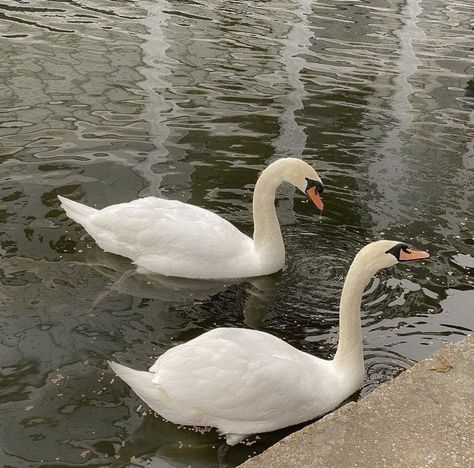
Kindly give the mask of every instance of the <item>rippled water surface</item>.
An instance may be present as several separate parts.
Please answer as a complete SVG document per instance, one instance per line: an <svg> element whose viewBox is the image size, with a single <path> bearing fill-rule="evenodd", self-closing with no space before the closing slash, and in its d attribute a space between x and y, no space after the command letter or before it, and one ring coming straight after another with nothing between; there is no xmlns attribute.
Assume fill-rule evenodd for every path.
<svg viewBox="0 0 474 468"><path fill-rule="evenodd" d="M154 417L128 387L115 378L105 363L108 357L144 370L165 350L217 326L246 326L268 331L315 355L331 358L337 344L337 307L344 276L356 251L368 241L380 238L402 239L432 253L430 261L396 267L378 274L363 299L363 320L367 377L359 397L450 341L456 341L474 329L473 250L474 99L472 26L474 4L469 0L258 1L16 1L0 0L0 154L1 160L0 367L0 460L4 466L103 466L216 467L217 433L197 434ZM81 227L67 218L57 203L58 193L100 208L150 194L194 203L217 212L250 234L252 189L260 171L275 158L289 155L302 157L316 168L328 187L322 216L291 188L283 186L276 202L288 253L286 270L268 277L231 284L184 281L125 274L132 267L127 260L103 253ZM233 466L289 433L281 430L231 450L230 461Z"/></svg>

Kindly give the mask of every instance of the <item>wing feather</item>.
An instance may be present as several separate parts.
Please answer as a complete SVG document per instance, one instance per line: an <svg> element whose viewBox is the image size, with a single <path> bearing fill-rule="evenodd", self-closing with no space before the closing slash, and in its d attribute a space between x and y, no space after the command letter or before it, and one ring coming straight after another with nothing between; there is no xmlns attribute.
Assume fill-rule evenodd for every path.
<svg viewBox="0 0 474 468"><path fill-rule="evenodd" d="M314 379L308 371L314 361L312 357L301 352L275 337L259 331L229 328L213 330L192 341L174 348L163 355L149 371L155 373L153 382L165 390L176 403L196 410L211 418L264 423L278 419L280 413L291 413L294 417L299 411L304 415L308 408L308 396L318 391L314 386Z"/></svg>
<svg viewBox="0 0 474 468"><path fill-rule="evenodd" d="M225 256L230 260L242 251L248 251L252 243L251 239L226 220L212 212L193 205L171 200L166 200L153 197L146 197L128 203L113 205L96 212L90 216L87 228L90 233L104 250L131 258L138 264L168 262L170 258L175 265L191 261L199 263L212 264Z"/></svg>

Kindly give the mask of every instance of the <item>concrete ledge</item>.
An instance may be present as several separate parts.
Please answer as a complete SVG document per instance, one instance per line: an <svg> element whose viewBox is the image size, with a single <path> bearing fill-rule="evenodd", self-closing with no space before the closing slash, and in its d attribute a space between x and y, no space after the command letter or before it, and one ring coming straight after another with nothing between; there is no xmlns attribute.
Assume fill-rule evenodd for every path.
<svg viewBox="0 0 474 468"><path fill-rule="evenodd" d="M377 467L474 467L474 335L470 335L461 341L447 345L431 357L417 364L393 380L382 385L365 398L355 403L350 403L285 438L261 454L242 464L242 468Z"/></svg>

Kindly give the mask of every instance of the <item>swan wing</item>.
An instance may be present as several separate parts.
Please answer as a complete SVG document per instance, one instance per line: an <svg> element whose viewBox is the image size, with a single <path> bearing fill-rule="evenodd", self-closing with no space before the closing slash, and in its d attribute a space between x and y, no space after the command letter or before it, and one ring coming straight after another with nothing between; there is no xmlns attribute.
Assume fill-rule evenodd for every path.
<svg viewBox="0 0 474 468"><path fill-rule="evenodd" d="M153 383L165 391L178 405L195 410L201 413L206 424L224 428L229 423L230 432L249 433L281 427L309 419L313 416L308 413L308 405L313 405L314 395L319 392L315 385L315 358L292 347L283 341L266 333L251 330L226 328L213 330L183 345L177 346L161 356L150 370L154 374ZM321 379L325 372L321 368Z"/></svg>
<svg viewBox="0 0 474 468"><path fill-rule="evenodd" d="M253 244L252 240L223 218L205 209L178 201L166 200L153 197L146 197L127 203L113 205L92 213L88 218L86 228L104 250L130 258L138 265L147 270L169 275L182 274L183 265L198 265L203 269L216 263L224 257L231 259L243 251L248 250Z"/></svg>

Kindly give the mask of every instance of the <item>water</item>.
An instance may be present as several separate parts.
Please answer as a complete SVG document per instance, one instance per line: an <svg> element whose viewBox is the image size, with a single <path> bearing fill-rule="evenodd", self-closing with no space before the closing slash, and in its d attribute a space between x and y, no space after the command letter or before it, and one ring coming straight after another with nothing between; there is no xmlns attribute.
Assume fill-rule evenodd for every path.
<svg viewBox="0 0 474 468"><path fill-rule="evenodd" d="M217 433L197 434L151 416L138 398L106 368L106 358L144 369L165 350L217 326L248 326L268 331L317 356L331 357L336 347L338 298L347 269L357 249L372 239L399 239L431 252L432 260L382 271L372 283L364 298L363 315L367 377L359 397L450 341L458 340L474 329L473 241L474 96L472 34L473 3L469 1L432 0L300 1L25 1L0 0L0 153L1 157L0 372L0 459L5 466L111 466L200 467L216 466ZM277 201L287 251L287 269L270 277L238 283L199 283L129 275L129 262L102 252L79 225L69 220L58 206L57 193L99 207L151 194L186 201L214 210L250 234L252 189L259 172L276 156L302 156L317 169L327 186L323 216L290 187L283 187ZM233 466L287 434L288 430L253 438L253 445L234 448L229 457Z"/></svg>

